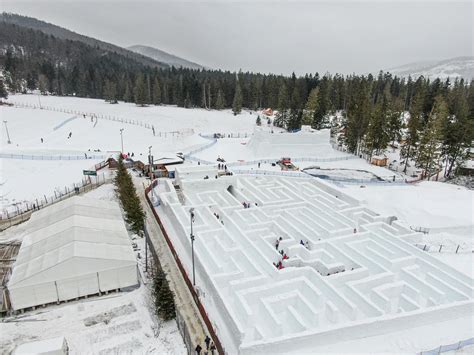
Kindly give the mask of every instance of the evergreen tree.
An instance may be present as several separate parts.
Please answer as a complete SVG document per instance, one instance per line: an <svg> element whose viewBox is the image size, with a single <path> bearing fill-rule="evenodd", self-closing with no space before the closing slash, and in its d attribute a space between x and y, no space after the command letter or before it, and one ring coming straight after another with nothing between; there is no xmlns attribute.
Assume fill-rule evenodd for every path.
<svg viewBox="0 0 474 355"><path fill-rule="evenodd" d="M448 111L447 106L444 100L441 96L437 96L434 103L431 111L427 118L427 121L421 135L418 151L417 161L416 162L418 167L423 169L422 178L431 176L437 166L439 161L440 143L442 136L442 128L448 116Z"/></svg>
<svg viewBox="0 0 474 355"><path fill-rule="evenodd" d="M226 105L224 100L224 96L222 90L219 88L217 92L217 95L215 103L215 107L217 110L221 110L225 108Z"/></svg>
<svg viewBox="0 0 474 355"><path fill-rule="evenodd" d="M450 107L451 115L447 117L443 125L442 153L448 163L445 171L445 177L450 177L453 171L455 166L462 166L469 157L471 143L474 139L474 82L470 83L469 92L466 92L464 87L459 83L455 83L453 88L449 95L450 99Z"/></svg>
<svg viewBox="0 0 474 355"><path fill-rule="evenodd" d="M123 97L123 101L127 102L131 102L132 101L131 86L129 80L127 79L125 83L125 87Z"/></svg>
<svg viewBox="0 0 474 355"><path fill-rule="evenodd" d="M380 100L375 106L371 114L366 136L365 139L365 143L367 151L371 157L375 150L375 154L380 154L387 146L390 139L389 133L389 129L387 119L387 114L388 102L385 96L380 103Z"/></svg>
<svg viewBox="0 0 474 355"><path fill-rule="evenodd" d="M238 82L236 84L235 91L232 108L234 115L236 115L240 113L242 109L242 95L241 88Z"/></svg>
<svg viewBox="0 0 474 355"><path fill-rule="evenodd" d="M42 94L46 94L48 93L49 83L47 78L44 74L40 74L38 77L38 82L39 90L41 93Z"/></svg>
<svg viewBox="0 0 474 355"><path fill-rule="evenodd" d="M168 321L174 319L176 315L175 305L174 301L173 294L170 289L167 281L162 284L159 296L160 303L159 314L163 320Z"/></svg>
<svg viewBox="0 0 474 355"><path fill-rule="evenodd" d="M161 98L161 91L160 84L158 78L159 77L155 77L153 87L153 97L152 101L154 105L160 105L162 101Z"/></svg>
<svg viewBox="0 0 474 355"><path fill-rule="evenodd" d="M258 116L256 120L256 124L257 126L261 126L261 119L259 115Z"/></svg>
<svg viewBox="0 0 474 355"><path fill-rule="evenodd" d="M159 312L160 306L161 304L159 295L163 284L166 280L166 276L164 272L161 268L157 268L153 280L153 294L155 309L155 313L158 317L159 316Z"/></svg>
<svg viewBox="0 0 474 355"><path fill-rule="evenodd" d="M350 152L358 154L361 148L361 141L366 132L371 112L369 93L369 83L365 77L362 77L359 81L354 83L356 87L349 100L347 112L347 117L345 141Z"/></svg>
<svg viewBox="0 0 474 355"><path fill-rule="evenodd" d="M117 100L117 93L116 84L110 80L106 80L106 82L104 86L104 95L105 101L110 103L115 105L118 101Z"/></svg>
<svg viewBox="0 0 474 355"><path fill-rule="evenodd" d="M303 114L302 123L304 125L308 125L312 126L313 125L313 121L314 115L318 107L319 101L318 103L319 95L319 88L316 87L311 90L307 100Z"/></svg>
<svg viewBox="0 0 474 355"><path fill-rule="evenodd" d="M3 76L0 75L0 98L5 98L5 100L8 96L8 93L4 83Z"/></svg>
<svg viewBox="0 0 474 355"><path fill-rule="evenodd" d="M144 77L142 73L139 73L136 79L135 84L135 104L139 106L145 106L147 102L147 90Z"/></svg>
<svg viewBox="0 0 474 355"><path fill-rule="evenodd" d="M138 234L142 232L144 228L144 221L145 215L131 177L124 165L122 156L120 155L118 160L117 173L115 179L115 184L117 188L117 193L125 213L125 219L134 233Z"/></svg>
<svg viewBox="0 0 474 355"><path fill-rule="evenodd" d="M417 150L419 142L419 132L423 118L424 93L420 90L418 91L411 104L410 115L407 126L407 131L404 143L401 150L401 158L405 159L403 172L406 173L409 163L409 159L414 159L417 155Z"/></svg>

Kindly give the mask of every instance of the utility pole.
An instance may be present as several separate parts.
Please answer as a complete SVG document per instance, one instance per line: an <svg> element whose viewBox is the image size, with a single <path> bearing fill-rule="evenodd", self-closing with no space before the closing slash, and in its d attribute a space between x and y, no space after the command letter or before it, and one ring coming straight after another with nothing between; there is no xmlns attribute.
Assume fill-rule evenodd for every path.
<svg viewBox="0 0 474 355"><path fill-rule="evenodd" d="M148 147L149 151L148 159L149 163L149 174L150 180L152 180L153 168L153 158L151 152L152 146L150 146Z"/></svg>
<svg viewBox="0 0 474 355"><path fill-rule="evenodd" d="M194 215L194 208L190 208L189 213L190 211L190 219L191 231L190 235L192 252L192 263L193 281L193 286L195 286L195 272L194 253L194 242L195 238L193 234L193 229Z"/></svg>
<svg viewBox="0 0 474 355"><path fill-rule="evenodd" d="M120 129L121 141L121 150L122 154L124 152L123 143L123 134L124 128L122 128Z"/></svg>
<svg viewBox="0 0 474 355"><path fill-rule="evenodd" d="M7 124L7 120L3 120L3 124L4 123L7 135L7 139L8 139L7 143L10 144L11 144L11 142L8 129Z"/></svg>

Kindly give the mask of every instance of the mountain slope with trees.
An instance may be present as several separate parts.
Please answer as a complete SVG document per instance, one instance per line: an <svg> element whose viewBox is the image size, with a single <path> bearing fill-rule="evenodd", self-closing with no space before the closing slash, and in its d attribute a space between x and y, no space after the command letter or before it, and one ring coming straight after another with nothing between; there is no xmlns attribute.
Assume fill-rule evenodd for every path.
<svg viewBox="0 0 474 355"><path fill-rule="evenodd" d="M54 36L55 38L81 42L87 45L112 54L118 54L131 59L143 65L153 66L166 68L170 66L164 62L161 62L149 57L121 47L86 36L82 35L61 27L33 18L4 12L0 14L0 23L11 24L17 25L22 27L40 31L48 35Z"/></svg>

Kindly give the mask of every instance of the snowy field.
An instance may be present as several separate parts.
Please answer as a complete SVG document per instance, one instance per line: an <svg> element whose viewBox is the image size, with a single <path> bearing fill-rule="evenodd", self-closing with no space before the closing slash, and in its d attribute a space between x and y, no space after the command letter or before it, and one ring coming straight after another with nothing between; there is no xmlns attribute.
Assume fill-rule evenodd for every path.
<svg viewBox="0 0 474 355"><path fill-rule="evenodd" d="M339 179L369 180L378 177L388 180L396 174L397 184L358 184L335 181L333 186L347 194L361 200L363 205L383 215L395 216L408 227L429 229L430 233L419 237L417 244L429 244L429 255L472 277L473 273L473 192L457 186L440 183L401 184L405 177L387 169L371 165L364 160L331 148L328 140L314 145L298 144L297 134L280 133L264 124L259 140L254 137L256 113L245 112L235 117L230 111L188 109L166 106L137 107L133 104L110 105L102 100L41 96L42 107L85 112L86 116L35 108L0 107L1 120L7 120L12 144L8 144L4 125L1 130L0 173L1 207L11 206L19 202L54 195L54 191L61 191L82 179L82 170L91 168L105 157L119 152L121 144L120 129L124 129L123 138L125 151L132 153L140 160L146 161L150 145L155 159L174 156L178 152L189 152L209 144L212 140L198 135L215 133L239 135L242 138L223 138L193 157L217 163L217 157L224 158L230 169L251 172L281 173L281 168L270 163L284 156L314 158L315 161L294 161L299 170L313 167L308 173ZM85 352L114 353L114 344L125 342L123 337L113 335L110 341L104 338L107 332L132 332L135 343L123 346L137 346L140 352L183 353L185 348L173 349L174 336L180 337L174 329L156 325L151 317L144 316L147 293L143 287L128 294L118 297L116 303L98 298L86 303L72 303L31 313L21 322L2 324L0 346L10 349L13 338L24 332L26 340L34 340L39 332L36 323L45 324L45 337L53 337L62 333L56 329L71 328L70 336L74 345L84 343ZM437 326L426 325L407 331L393 331L394 337L378 336L344 342L337 346L329 345L319 347L322 352L349 352L362 348L377 352L391 351L412 352L433 348L434 341L423 339L422 335L428 333L439 338L438 345L451 342L456 336L443 330L466 328L465 324L471 320L467 317L454 323L448 321ZM119 316L107 324L97 325L97 344L87 343L87 337L96 332L85 326L83 320L119 306L135 310L128 316ZM38 95L12 95L7 101L39 105ZM24 235L26 223L0 233L0 240ZM95 115L121 118L155 127L155 136L150 128L140 125L99 118ZM97 198L113 198L113 191L101 188L88 194L97 194ZM9 159L8 154L33 155L35 159ZM127 324L129 319L143 319L139 326ZM276 196L277 190L269 189L268 196ZM270 159L259 166L255 160ZM57 160L38 160L39 157L48 157ZM196 162L187 161L185 165L195 166ZM443 244L442 253L434 252ZM159 331L160 342L153 336ZM71 157L76 160L63 160L62 157ZM453 252L460 245L460 254ZM247 336L259 336L257 331Z"/></svg>
<svg viewBox="0 0 474 355"><path fill-rule="evenodd" d="M172 354L186 354L186 350L175 321L162 322L153 315L153 302L149 288L150 284L146 285L142 284L139 288L129 292L114 293L107 295L40 308L17 316L4 318L0 325L0 353L7 354L14 350L16 346L26 342L49 339L59 336L65 336L72 354L112 354L131 353ZM116 200L113 185L107 184L85 195L89 197L104 200ZM28 222L7 230L9 238L20 239L28 232ZM135 240L139 246L137 252L143 253L143 239ZM143 269L143 260L139 258L139 264Z"/></svg>

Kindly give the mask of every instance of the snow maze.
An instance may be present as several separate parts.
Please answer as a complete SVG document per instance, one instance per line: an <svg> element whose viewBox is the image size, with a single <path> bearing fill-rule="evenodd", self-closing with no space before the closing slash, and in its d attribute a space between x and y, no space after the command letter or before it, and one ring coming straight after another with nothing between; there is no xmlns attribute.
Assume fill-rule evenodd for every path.
<svg viewBox="0 0 474 355"><path fill-rule="evenodd" d="M356 200L317 179L234 176L215 178L217 171L201 169L194 174L176 174L182 190L178 196L170 181L161 181L156 189L161 202L158 208L173 243L191 278L190 207L195 207L195 221L193 227L195 238L196 283L202 301L226 350L230 353L242 353L309 352L316 346L374 335L383 334L472 314L473 304L473 280L412 245L421 237L392 218L380 216L364 207ZM289 258L282 261L281 249ZM250 203L250 208L244 208L242 202ZM281 260L283 269L275 267ZM281 238L277 250L275 242Z"/></svg>

